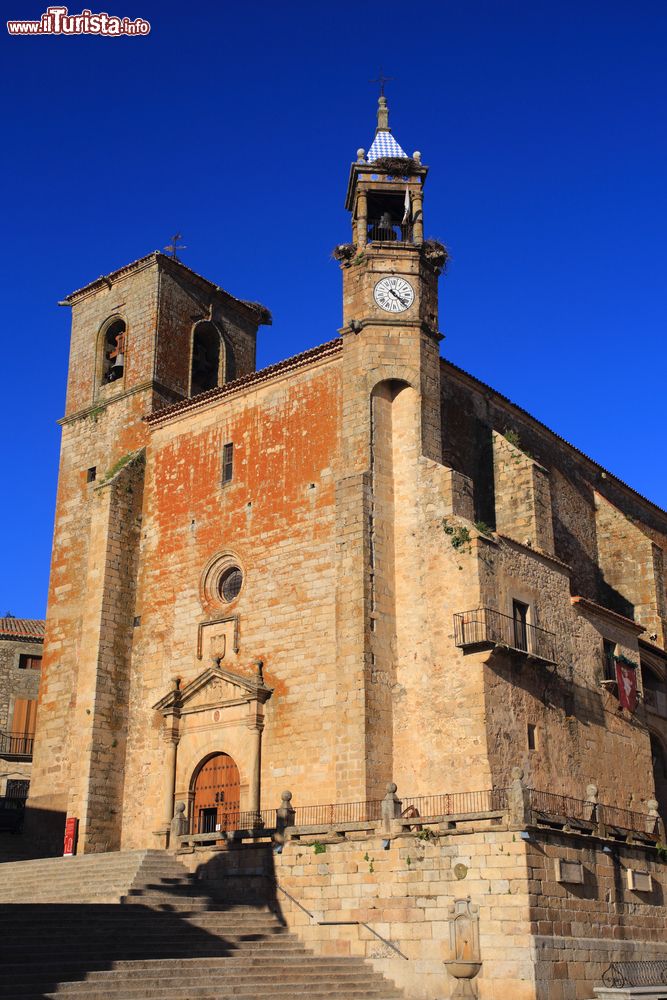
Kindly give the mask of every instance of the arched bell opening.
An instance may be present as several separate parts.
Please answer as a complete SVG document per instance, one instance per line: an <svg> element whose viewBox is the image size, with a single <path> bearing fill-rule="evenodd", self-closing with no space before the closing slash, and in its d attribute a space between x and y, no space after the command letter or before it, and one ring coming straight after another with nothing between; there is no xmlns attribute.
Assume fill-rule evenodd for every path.
<svg viewBox="0 0 667 1000"><path fill-rule="evenodd" d="M192 337L190 396L194 396L219 386L222 382L222 370L224 366L224 352L222 338L216 326L210 322L201 322L196 325Z"/></svg>
<svg viewBox="0 0 667 1000"><path fill-rule="evenodd" d="M117 315L111 317L105 322L100 330L98 341L98 359L97 368L99 385L103 385L117 381L123 378L125 370L125 353L127 330L127 326L124 319Z"/></svg>
<svg viewBox="0 0 667 1000"><path fill-rule="evenodd" d="M240 807L240 773L235 761L228 753L216 752L205 757L196 767L191 780L189 794L189 824L191 833L213 833L237 828L239 823Z"/></svg>

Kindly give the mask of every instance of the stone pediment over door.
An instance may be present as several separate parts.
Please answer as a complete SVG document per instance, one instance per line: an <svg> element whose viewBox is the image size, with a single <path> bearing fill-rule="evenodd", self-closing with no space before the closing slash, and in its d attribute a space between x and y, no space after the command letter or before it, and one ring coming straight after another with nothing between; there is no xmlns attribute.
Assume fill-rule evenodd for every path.
<svg viewBox="0 0 667 1000"><path fill-rule="evenodd" d="M253 702L263 705L272 694L272 689L265 685L259 673L256 680L242 676L217 666L213 666L208 668L182 688L174 688L152 707L166 716L176 714L180 716L212 709L220 709Z"/></svg>

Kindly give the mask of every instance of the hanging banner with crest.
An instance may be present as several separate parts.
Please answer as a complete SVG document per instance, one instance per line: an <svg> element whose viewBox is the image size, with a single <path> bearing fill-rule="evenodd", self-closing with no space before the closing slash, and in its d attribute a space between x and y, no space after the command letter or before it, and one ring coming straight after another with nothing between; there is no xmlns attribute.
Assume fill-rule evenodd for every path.
<svg viewBox="0 0 667 1000"><path fill-rule="evenodd" d="M625 663L620 660L616 660L616 676L618 687L618 695L621 706L633 714L636 710L638 698L637 689L637 672L635 667Z"/></svg>

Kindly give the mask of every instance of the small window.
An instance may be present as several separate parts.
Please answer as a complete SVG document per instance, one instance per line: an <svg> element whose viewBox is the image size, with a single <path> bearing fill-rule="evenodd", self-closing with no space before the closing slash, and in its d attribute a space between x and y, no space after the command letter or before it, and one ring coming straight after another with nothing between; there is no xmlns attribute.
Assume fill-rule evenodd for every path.
<svg viewBox="0 0 667 1000"><path fill-rule="evenodd" d="M233 477L233 443L228 443L224 445L223 452L223 458L222 481L223 484L230 482Z"/></svg>
<svg viewBox="0 0 667 1000"><path fill-rule="evenodd" d="M243 580L242 571L237 567L231 567L221 576L219 584L219 592L220 596L225 602L230 603L239 595Z"/></svg>
<svg viewBox="0 0 667 1000"><path fill-rule="evenodd" d="M123 377L124 370L126 331L126 326L123 320L116 319L109 324L104 333L103 354L103 370L102 383L111 383Z"/></svg>
<svg viewBox="0 0 667 1000"><path fill-rule="evenodd" d="M528 651L527 619L529 606L519 601L513 600L514 643L515 648L522 651Z"/></svg>
<svg viewBox="0 0 667 1000"><path fill-rule="evenodd" d="M5 794L8 799L17 799L26 800L28 796L30 781L25 779L8 779L6 783L6 790Z"/></svg>
<svg viewBox="0 0 667 1000"><path fill-rule="evenodd" d="M42 657L41 655L35 655L21 654L19 657L19 669L32 669L39 670L41 669Z"/></svg>
<svg viewBox="0 0 667 1000"><path fill-rule="evenodd" d="M86 482L89 483L96 481L96 467L90 467L86 473Z"/></svg>
<svg viewBox="0 0 667 1000"><path fill-rule="evenodd" d="M604 679L608 681L612 681L616 682L616 645L612 640L604 639L603 644L604 674Z"/></svg>
<svg viewBox="0 0 667 1000"><path fill-rule="evenodd" d="M532 751L537 750L537 728L535 724L528 723L527 728L527 735L528 749Z"/></svg>

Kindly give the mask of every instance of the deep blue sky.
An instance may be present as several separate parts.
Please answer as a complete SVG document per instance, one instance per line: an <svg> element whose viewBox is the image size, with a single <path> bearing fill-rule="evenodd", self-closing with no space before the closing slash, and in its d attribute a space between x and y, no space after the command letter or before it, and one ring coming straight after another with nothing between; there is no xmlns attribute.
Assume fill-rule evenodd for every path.
<svg viewBox="0 0 667 1000"><path fill-rule="evenodd" d="M0 613L41 617L45 611L60 433L56 420L63 413L70 315L55 302L79 286L165 244L176 229L185 233L185 263L239 296L261 301L273 311L275 326L260 331L259 365L267 364L334 337L341 318L340 274L329 253L349 232L343 202L348 170L358 146L369 147L374 132L378 66L395 79L387 88L394 134L409 154L418 148L431 169L425 197L426 233L446 241L454 259L440 289L444 355L504 393L661 506L667 506L664 436L665 282L667 263L666 3L661 0L484 0L327 4L315 2L183 3L142 0L89 0L89 8L151 21L150 37L118 40L76 37L2 38L2 213L4 489ZM37 19L47 4L5 0L4 17Z"/></svg>

